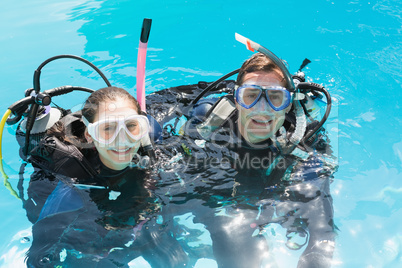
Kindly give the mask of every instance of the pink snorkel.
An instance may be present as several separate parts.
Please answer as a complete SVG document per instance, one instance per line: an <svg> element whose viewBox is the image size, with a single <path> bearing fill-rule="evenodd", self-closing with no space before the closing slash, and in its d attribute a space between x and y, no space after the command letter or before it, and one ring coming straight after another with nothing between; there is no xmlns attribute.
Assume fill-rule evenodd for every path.
<svg viewBox="0 0 402 268"><path fill-rule="evenodd" d="M143 22L139 45L138 51L137 66L137 100L139 103L142 111L146 116L145 85L145 68L147 47L150 31L152 20L145 18ZM158 122L150 115L147 115L150 125L150 129L149 134L142 138L141 143L143 149L150 158L151 163L155 159L155 155L152 144L151 139L155 142L162 140L162 129ZM147 166L145 163L143 166Z"/></svg>
<svg viewBox="0 0 402 268"><path fill-rule="evenodd" d="M147 48L148 41L152 20L153 19L149 19L145 18L143 21L142 29L140 39L138 52L137 65L137 99L141 107L141 110L144 111L146 110L145 95L145 68Z"/></svg>

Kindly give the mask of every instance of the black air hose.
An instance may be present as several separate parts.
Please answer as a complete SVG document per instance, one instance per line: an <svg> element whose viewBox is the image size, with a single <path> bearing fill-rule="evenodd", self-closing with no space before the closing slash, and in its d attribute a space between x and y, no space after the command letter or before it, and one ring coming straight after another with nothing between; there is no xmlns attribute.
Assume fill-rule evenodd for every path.
<svg viewBox="0 0 402 268"><path fill-rule="evenodd" d="M304 136L300 142L300 143L304 143L307 141L321 128L328 118L331 110L332 104L332 102L331 97L329 93L322 85L316 83L304 82L300 82L297 87L303 93L307 93L311 91L313 94L318 92L314 92L316 91L320 92L324 94L327 100L327 106L326 111L323 117L316 127L311 130Z"/></svg>

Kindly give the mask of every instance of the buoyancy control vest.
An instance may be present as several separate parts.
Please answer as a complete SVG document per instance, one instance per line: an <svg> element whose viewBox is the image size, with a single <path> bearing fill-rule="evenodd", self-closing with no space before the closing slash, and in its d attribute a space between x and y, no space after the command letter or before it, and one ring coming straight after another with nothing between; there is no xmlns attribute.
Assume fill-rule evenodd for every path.
<svg viewBox="0 0 402 268"><path fill-rule="evenodd" d="M57 123L62 124L64 137L53 135L46 135L30 153L29 161L34 165L42 169L69 177L75 178L79 181L88 179L96 176L98 172L96 167L99 166L99 161L98 154L95 148L89 144L85 144L87 148L78 149L79 142L82 146L84 144L78 140L77 137L83 138L85 127L84 123L82 121L82 116L81 112L75 112L64 117Z"/></svg>

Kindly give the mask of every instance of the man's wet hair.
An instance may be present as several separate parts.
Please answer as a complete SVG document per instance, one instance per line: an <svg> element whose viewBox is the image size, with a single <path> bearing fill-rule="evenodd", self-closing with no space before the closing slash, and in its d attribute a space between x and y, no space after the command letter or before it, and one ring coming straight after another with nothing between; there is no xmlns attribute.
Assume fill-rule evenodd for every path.
<svg viewBox="0 0 402 268"><path fill-rule="evenodd" d="M242 85L245 75L249 73L258 72L265 72L269 73L272 72L276 72L282 76L283 77L284 77L283 72L281 70L275 63L263 54L261 53L256 53L248 59L243 63L238 74L236 83L238 86ZM287 89L290 85L286 84L285 86ZM284 78L282 79L285 80Z"/></svg>

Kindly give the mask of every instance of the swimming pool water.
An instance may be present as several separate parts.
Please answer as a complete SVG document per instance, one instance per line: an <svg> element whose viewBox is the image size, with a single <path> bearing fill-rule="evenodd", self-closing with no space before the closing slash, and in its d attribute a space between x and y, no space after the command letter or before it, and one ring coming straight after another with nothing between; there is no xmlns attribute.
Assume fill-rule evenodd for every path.
<svg viewBox="0 0 402 268"><path fill-rule="evenodd" d="M228 2L207 0L137 1L60 1L53 3L41 0L15 2L4 0L0 3L0 45L1 111L5 111L10 104L23 97L24 90L31 87L33 72L45 59L58 54L76 54L93 62L106 74L112 84L135 92L136 57L141 24L144 17L153 18L153 23L148 46L146 81L147 93L173 86L196 83L200 81L212 81L237 68L251 54L233 38L236 31L265 46L287 61L291 71L295 72L305 57L313 61L306 70L307 75L331 91L338 120L331 131L335 134L339 169L331 186L331 192L334 199L335 223L339 229L333 267L399 267L402 260L402 209L402 126L401 118L402 44L402 4L395 0L373 1L281 1L261 1L247 2L235 0ZM11 195L5 187L0 187L0 204L1 222L0 263L1 267L24 267L24 254L30 243L23 237L29 236L30 226L20 201ZM103 82L83 64L67 60L46 65L41 78L43 89L68 84L95 88L103 87ZM3 139L3 162L11 184L15 189L19 178L18 171L21 161L18 155L18 145L13 135L15 128L7 127ZM64 107L80 107L86 93L76 93L57 99L56 103ZM24 174L26 184L29 180L29 169Z"/></svg>

